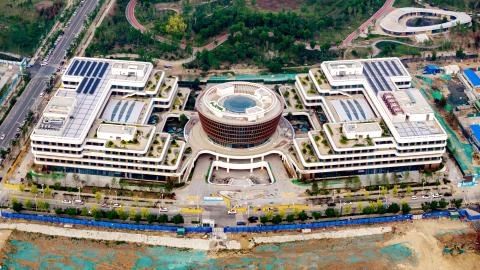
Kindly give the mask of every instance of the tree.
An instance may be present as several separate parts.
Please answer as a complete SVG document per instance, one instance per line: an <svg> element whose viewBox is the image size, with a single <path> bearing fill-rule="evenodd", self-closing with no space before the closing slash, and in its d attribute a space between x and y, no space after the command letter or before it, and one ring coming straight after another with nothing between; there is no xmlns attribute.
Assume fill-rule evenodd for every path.
<svg viewBox="0 0 480 270"><path fill-rule="evenodd" d="M308 219L308 216L306 212L304 211L300 212L298 215L298 219L302 221L304 221Z"/></svg>
<svg viewBox="0 0 480 270"><path fill-rule="evenodd" d="M50 197L52 193L52 189L48 186L44 189L44 194L49 197Z"/></svg>
<svg viewBox="0 0 480 270"><path fill-rule="evenodd" d="M175 14L169 18L167 23L165 27L165 31L170 34L177 35L182 35L185 31L187 27L187 25L180 14Z"/></svg>
<svg viewBox="0 0 480 270"><path fill-rule="evenodd" d="M129 209L129 216L130 220L133 220L137 214L137 210L136 209L132 207L132 208Z"/></svg>
<svg viewBox="0 0 480 270"><path fill-rule="evenodd" d="M367 199L369 198L369 193L366 189L363 193L364 198Z"/></svg>
<svg viewBox="0 0 480 270"><path fill-rule="evenodd" d="M274 224L278 224L282 222L282 218L281 216L277 214L278 215L275 215L272 219L272 223Z"/></svg>
<svg viewBox="0 0 480 270"><path fill-rule="evenodd" d="M25 208L28 209L32 209L33 204L32 204L31 200L27 199L26 201L25 199Z"/></svg>
<svg viewBox="0 0 480 270"><path fill-rule="evenodd" d="M351 213L352 209L352 206L349 204L345 206L344 209L345 214L347 214L347 215Z"/></svg>
<svg viewBox="0 0 480 270"><path fill-rule="evenodd" d="M362 202L358 202L357 205L357 209L355 209L359 212L361 212L363 208L363 206Z"/></svg>
<svg viewBox="0 0 480 270"><path fill-rule="evenodd" d="M320 219L321 217L321 213L318 211L313 211L312 213L312 217L316 220Z"/></svg>
<svg viewBox="0 0 480 270"><path fill-rule="evenodd" d="M37 194L38 193L38 189L36 185L32 185L30 189L30 192L33 194Z"/></svg>
<svg viewBox="0 0 480 270"><path fill-rule="evenodd" d="M101 199L102 201L103 195L101 192L96 192L95 195L95 199L97 203L100 203Z"/></svg>
<svg viewBox="0 0 480 270"><path fill-rule="evenodd" d="M401 206L402 214L404 214L405 215L410 213L411 209L411 208L408 203L404 202L404 204L403 202Z"/></svg>
<svg viewBox="0 0 480 270"><path fill-rule="evenodd" d="M392 194L395 198L398 194L398 187L399 186L395 185L392 190Z"/></svg>
<svg viewBox="0 0 480 270"><path fill-rule="evenodd" d="M158 216L158 222L163 224L168 222L168 215L166 214L162 214Z"/></svg>
<svg viewBox="0 0 480 270"><path fill-rule="evenodd" d="M135 213L134 220L137 224L138 223L141 221L141 214L137 213L136 215Z"/></svg>
<svg viewBox="0 0 480 270"><path fill-rule="evenodd" d="M447 207L448 206L448 202L443 198L439 201L439 208L443 208L442 209Z"/></svg>
<svg viewBox="0 0 480 270"><path fill-rule="evenodd" d="M406 189L406 195L409 196L412 194L412 188L409 184Z"/></svg>
<svg viewBox="0 0 480 270"><path fill-rule="evenodd" d="M260 217L260 221L262 224L266 224L269 220L267 216L264 215Z"/></svg>
<svg viewBox="0 0 480 270"><path fill-rule="evenodd" d="M81 216L88 216L88 209L85 207L83 207L81 211Z"/></svg>
<svg viewBox="0 0 480 270"><path fill-rule="evenodd" d="M145 208L141 208L141 215L142 219L146 219L149 213L149 210Z"/></svg>
<svg viewBox="0 0 480 270"><path fill-rule="evenodd" d="M372 214L376 211L375 210L373 207L369 206L368 206L364 208L363 207L362 213L367 215Z"/></svg>
<svg viewBox="0 0 480 270"><path fill-rule="evenodd" d="M398 213L400 211L400 207L397 203L393 203L389 205L388 210L389 213Z"/></svg>
<svg viewBox="0 0 480 270"><path fill-rule="evenodd" d="M23 206L21 202L20 202L15 198L14 197L11 201L12 209L16 212L21 212L19 211L23 210Z"/></svg>
<svg viewBox="0 0 480 270"><path fill-rule="evenodd" d="M382 186L380 190L381 195L384 197L385 197L388 191L386 187L384 186Z"/></svg>
<svg viewBox="0 0 480 270"><path fill-rule="evenodd" d="M184 219L182 215L180 214L178 214L172 217L172 222L175 224L182 224L184 223Z"/></svg>
<svg viewBox="0 0 480 270"><path fill-rule="evenodd" d="M288 214L286 217L286 221L290 223L294 222L295 218L295 215L293 214Z"/></svg>
<svg viewBox="0 0 480 270"><path fill-rule="evenodd" d="M157 216L153 214L148 214L147 217L147 219L146 217L148 223L152 223L157 220Z"/></svg>
<svg viewBox="0 0 480 270"><path fill-rule="evenodd" d="M430 203L428 202L423 202L421 206L423 211L425 212L429 210L430 210Z"/></svg>
<svg viewBox="0 0 480 270"><path fill-rule="evenodd" d="M336 209L332 208L327 208L325 211L325 215L330 218L335 217L337 216L337 212Z"/></svg>
<svg viewBox="0 0 480 270"><path fill-rule="evenodd" d="M432 211L436 211L438 208L438 202L436 201L432 201L430 204L430 208Z"/></svg>
<svg viewBox="0 0 480 270"><path fill-rule="evenodd" d="M452 199L451 202L451 204L455 206L457 208L461 208L462 202L463 204L463 199Z"/></svg>

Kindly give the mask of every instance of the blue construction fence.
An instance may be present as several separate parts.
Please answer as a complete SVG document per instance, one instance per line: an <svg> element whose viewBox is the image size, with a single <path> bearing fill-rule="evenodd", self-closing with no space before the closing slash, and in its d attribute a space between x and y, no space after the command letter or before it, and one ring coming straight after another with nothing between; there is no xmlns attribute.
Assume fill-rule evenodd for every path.
<svg viewBox="0 0 480 270"><path fill-rule="evenodd" d="M261 232L272 231L287 230L310 229L314 229L331 227L338 226L358 225L380 223L398 221L411 220L413 215L409 214L410 215L403 215L383 217L367 218L345 220L333 221L318 222L302 224L293 224L271 225L266 226L246 227L225 227L224 230L226 232Z"/></svg>
<svg viewBox="0 0 480 270"><path fill-rule="evenodd" d="M86 220L69 218L25 214L2 212L2 218L17 219L21 219L46 222L59 223L88 226L101 227L111 228L116 229L139 230L164 231L176 232L178 228L182 228L184 227L172 226L155 225L133 224L90 220ZM185 227L185 233L208 233L212 232L212 228L208 227Z"/></svg>

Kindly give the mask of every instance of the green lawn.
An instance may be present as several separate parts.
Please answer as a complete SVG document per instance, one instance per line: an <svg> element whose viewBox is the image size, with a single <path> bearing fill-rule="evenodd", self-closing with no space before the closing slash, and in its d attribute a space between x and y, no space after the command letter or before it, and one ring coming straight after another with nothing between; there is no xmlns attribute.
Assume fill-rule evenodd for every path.
<svg viewBox="0 0 480 270"><path fill-rule="evenodd" d="M5 51L23 55L31 56L34 52L40 42L42 37L46 35L50 30L58 16L65 6L66 0L45 1L35 0L0 0L0 51Z"/></svg>

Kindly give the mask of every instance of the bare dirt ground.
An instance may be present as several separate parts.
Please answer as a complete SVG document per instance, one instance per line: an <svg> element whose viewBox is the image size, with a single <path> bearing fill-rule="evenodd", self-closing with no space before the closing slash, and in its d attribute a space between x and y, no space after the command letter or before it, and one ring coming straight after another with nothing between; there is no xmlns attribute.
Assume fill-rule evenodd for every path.
<svg viewBox="0 0 480 270"><path fill-rule="evenodd" d="M302 4L306 1L302 0L257 0L255 8L259 8L263 10L270 11L294 10L299 8L301 4Z"/></svg>
<svg viewBox="0 0 480 270"><path fill-rule="evenodd" d="M452 242L448 240L456 239L460 243L470 243L476 239L474 230L470 227L470 223L452 220L422 220L407 224L397 227L397 234L390 240L384 243L389 245L404 243L412 249L417 258L417 265L398 265L398 269L427 269L450 270L463 269L461 270L478 269L478 263L480 260L480 255L473 250L466 250L466 253L459 255L443 255L443 249L446 243L451 246Z"/></svg>

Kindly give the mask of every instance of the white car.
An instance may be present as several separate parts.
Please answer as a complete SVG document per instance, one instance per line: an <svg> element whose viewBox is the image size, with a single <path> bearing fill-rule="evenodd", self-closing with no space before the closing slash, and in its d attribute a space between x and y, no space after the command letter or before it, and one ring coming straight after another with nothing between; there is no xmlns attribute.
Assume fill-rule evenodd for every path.
<svg viewBox="0 0 480 270"><path fill-rule="evenodd" d="M168 208L164 207L160 207L159 210L159 212L168 212Z"/></svg>
<svg viewBox="0 0 480 270"><path fill-rule="evenodd" d="M4 140L6 135L4 134L3 133L0 137L0 140Z"/></svg>
<svg viewBox="0 0 480 270"><path fill-rule="evenodd" d="M62 202L65 204L72 204L72 201L70 200L64 199Z"/></svg>
<svg viewBox="0 0 480 270"><path fill-rule="evenodd" d="M120 208L121 206L122 205L118 203L114 203L113 206L115 208Z"/></svg>
<svg viewBox="0 0 480 270"><path fill-rule="evenodd" d="M79 199L75 199L74 202L76 204L82 205L85 203L83 201Z"/></svg>
<svg viewBox="0 0 480 270"><path fill-rule="evenodd" d="M422 198L427 199L431 197L427 194L423 194L425 195L422 195Z"/></svg>
<svg viewBox="0 0 480 270"><path fill-rule="evenodd" d="M411 197L412 200L417 200L417 196L414 195L412 196Z"/></svg>
<svg viewBox="0 0 480 270"><path fill-rule="evenodd" d="M237 213L236 209L232 209L234 208L230 209L229 209L227 213L230 214L236 214Z"/></svg>
<svg viewBox="0 0 480 270"><path fill-rule="evenodd" d="M432 193L432 197L435 198L439 198L442 196L438 193Z"/></svg>
<svg viewBox="0 0 480 270"><path fill-rule="evenodd" d="M343 204L344 206L347 205L352 205L352 202L344 202Z"/></svg>

